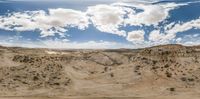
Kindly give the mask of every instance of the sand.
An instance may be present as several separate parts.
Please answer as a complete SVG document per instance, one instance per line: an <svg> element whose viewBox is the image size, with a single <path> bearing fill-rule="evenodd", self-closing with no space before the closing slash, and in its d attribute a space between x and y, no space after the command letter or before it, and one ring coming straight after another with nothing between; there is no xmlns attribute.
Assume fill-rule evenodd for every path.
<svg viewBox="0 0 200 99"><path fill-rule="evenodd" d="M44 49L36 49L12 47L0 47L0 99L199 99L200 95L200 47L198 46L188 47L180 45L163 45L149 48L139 49L117 49L113 50L105 49L94 50L90 49L68 50Z"/></svg>

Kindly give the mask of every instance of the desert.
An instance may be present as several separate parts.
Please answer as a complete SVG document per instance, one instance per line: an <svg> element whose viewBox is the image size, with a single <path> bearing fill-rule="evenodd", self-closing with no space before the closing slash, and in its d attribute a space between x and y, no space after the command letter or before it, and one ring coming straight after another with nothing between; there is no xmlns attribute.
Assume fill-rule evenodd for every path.
<svg viewBox="0 0 200 99"><path fill-rule="evenodd" d="M173 44L168 45L163 45L139 49L101 49L97 50L91 49L62 50L56 49L36 48L6 47L0 46L0 98L2 99L172 99L188 99L192 97L192 99L199 99L199 95L200 87L199 83L200 79L200 46L185 46Z"/></svg>

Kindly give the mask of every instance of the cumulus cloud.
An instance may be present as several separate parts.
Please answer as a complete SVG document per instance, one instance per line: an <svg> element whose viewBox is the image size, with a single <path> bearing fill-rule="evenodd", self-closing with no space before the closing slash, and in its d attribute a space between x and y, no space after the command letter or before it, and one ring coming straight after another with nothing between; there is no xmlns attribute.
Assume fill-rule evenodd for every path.
<svg viewBox="0 0 200 99"><path fill-rule="evenodd" d="M26 40L16 39L16 37L6 37L0 36L0 45L7 46L23 47L36 48L48 48L65 49L111 49L128 48L136 48L136 46L134 46L131 44L125 44L117 42L105 41L95 41L79 42L72 42L65 39L64 40L58 39L48 39L36 41L32 41L27 39Z"/></svg>
<svg viewBox="0 0 200 99"><path fill-rule="evenodd" d="M152 5L144 6L143 5L141 6L144 11L145 12L143 12L136 14L129 14L128 17L129 17L126 21L127 24L134 25L143 25L141 24L148 25L156 25L160 22L167 18L168 14L168 11L163 8L159 6Z"/></svg>
<svg viewBox="0 0 200 99"><path fill-rule="evenodd" d="M56 34L57 33L61 35L65 35L64 34L67 30L67 28L73 27L77 27L80 29L86 29L84 28L88 27L89 21L85 13L83 13L83 12L70 9L65 9L60 8L56 9L49 9L48 13L42 10L38 11L33 11L17 12L10 14L6 16L1 16L0 19L0 27L1 29L19 31L29 31L38 30L40 31L42 36L52 36Z"/></svg>
<svg viewBox="0 0 200 99"><path fill-rule="evenodd" d="M161 34L159 30L156 30L152 31L149 35L149 40L154 41L158 41L163 39L164 35L165 34Z"/></svg>
<svg viewBox="0 0 200 99"><path fill-rule="evenodd" d="M189 34L179 37L177 37L177 33L181 33L192 29L200 29L200 18L193 20L183 23L171 23L167 25L166 26L165 31L161 32L160 30L154 30L149 34L149 38L151 45L168 44L171 42L174 42L179 44L188 45L199 45L200 43L199 44L200 40L200 37L198 33L195 34L191 33L193 34Z"/></svg>
<svg viewBox="0 0 200 99"><path fill-rule="evenodd" d="M148 26L152 25L155 27L160 27L157 25L161 22L164 22L169 17L169 11L170 11L184 5L187 5L187 3L183 4L169 3L160 3L152 4L153 0L149 2L146 0L121 0L127 2L132 2L130 3L119 3L105 4L101 4L90 6L84 11L62 8L50 9L49 8L47 12L43 10L35 11L14 12L8 15L0 16L0 29L8 30L13 31L39 31L42 37L51 36L55 36L53 35L58 34L63 37L68 30L68 29L74 27L83 30L87 28L90 24L102 32L109 33L125 37L129 41L134 43L137 42L145 42L145 37L144 39L145 34L144 30L133 31L128 33L124 30L122 28L128 25L133 26ZM165 43L175 38L177 33L182 32L189 30L193 28L200 28L199 23L200 25L200 18L195 20L184 23L171 23L165 26L163 32L158 28L149 33L149 38L148 38L150 42ZM78 48L78 46L84 47L83 45L98 47L100 44L107 47L107 45L111 46L116 44L108 42L97 42L92 41L85 43L78 43L74 42L70 43L64 43L67 46L78 45L74 48ZM53 41L47 41L55 44L54 46L62 45L63 42ZM180 42L180 39L177 39L177 42Z"/></svg>
<svg viewBox="0 0 200 99"><path fill-rule="evenodd" d="M176 33L183 32L189 30L193 28L198 29L200 29L200 18L194 20L192 20L188 22L175 24L174 27L166 31L167 34L169 35L176 35ZM174 36L171 37L173 38Z"/></svg>
<svg viewBox="0 0 200 99"><path fill-rule="evenodd" d="M162 0L117 0L117 1L131 3L137 3L135 2L140 3L153 3L161 1Z"/></svg>
<svg viewBox="0 0 200 99"><path fill-rule="evenodd" d="M133 42L139 42L144 41L144 36L145 32L140 30L136 31L133 31L128 33L127 40Z"/></svg>
<svg viewBox="0 0 200 99"><path fill-rule="evenodd" d="M199 45L200 43L200 34L193 34L189 35L190 34L186 35L180 38L181 37L177 38L176 37L176 42L180 44L189 45Z"/></svg>
<svg viewBox="0 0 200 99"><path fill-rule="evenodd" d="M176 23L171 23L167 25L164 32L162 34L159 30L155 30L151 32L149 36L149 40L154 41L169 41L175 39L178 32L179 33L183 32L193 29L200 29L200 18L193 20L183 23L179 23L175 24Z"/></svg>
<svg viewBox="0 0 200 99"><path fill-rule="evenodd" d="M126 48L134 48L134 46L129 44L125 44L116 42L104 41L95 41L79 42L65 42L58 40L46 40L44 41L40 41L44 44L43 47L48 48L54 48L69 49L111 49Z"/></svg>
<svg viewBox="0 0 200 99"><path fill-rule="evenodd" d="M178 43L180 43L182 40L182 38L177 38L175 41Z"/></svg>
<svg viewBox="0 0 200 99"><path fill-rule="evenodd" d="M90 15L90 18L92 22L95 26L98 29L103 32L106 32L119 35L122 36L126 36L126 31L118 29L120 28L120 27L128 25L136 26L149 25L158 25L158 23L164 21L169 15L169 11L176 8L180 6L186 5L188 4L177 4L173 3L161 4L146 4L138 2L136 3L130 3L132 4L124 3L114 3L110 5L99 5L88 7L87 13ZM141 12L137 12L137 10L141 10Z"/></svg>
<svg viewBox="0 0 200 99"><path fill-rule="evenodd" d="M93 6L89 6L86 12L70 9L59 8L55 9L49 9L48 12L42 11L44 10L35 11L15 12L6 16L0 16L0 27L1 29L18 31L29 31L38 30L40 31L42 36L54 36L56 33L62 36L64 35L64 33L69 29L67 28L76 27L82 30L86 28L87 28L91 21L94 26L99 30L103 32L109 33L116 34L120 36L126 36L126 32L125 30L121 30L120 28L127 25L134 25L138 26L145 25L156 25L167 18L170 10L180 6L180 4L171 3L163 4L155 4L133 3L129 4L127 3L115 3L111 4L101 4ZM142 10L141 12L137 12L138 9Z"/></svg>
<svg viewBox="0 0 200 99"><path fill-rule="evenodd" d="M130 5L125 4L125 5L130 7L134 7L139 10L141 10L141 12L135 13L130 13L129 12L128 17L129 18L125 19L125 23L131 25L135 26L140 25L138 26L144 25L148 25L146 26L153 25L158 25L158 23L163 21L169 17L169 11L174 9L180 6L186 5L188 4L178 4L174 3L160 4L144 4L140 3L142 4L128 4Z"/></svg>
<svg viewBox="0 0 200 99"><path fill-rule="evenodd" d="M114 6L108 5L98 5L94 6L88 7L87 14L91 15L90 16L90 18L92 22L96 27L98 29L103 32L106 32L119 35L122 36L126 36L126 35L125 31L121 30L119 30L120 26L123 25L124 17L124 16L126 13L122 8Z"/></svg>

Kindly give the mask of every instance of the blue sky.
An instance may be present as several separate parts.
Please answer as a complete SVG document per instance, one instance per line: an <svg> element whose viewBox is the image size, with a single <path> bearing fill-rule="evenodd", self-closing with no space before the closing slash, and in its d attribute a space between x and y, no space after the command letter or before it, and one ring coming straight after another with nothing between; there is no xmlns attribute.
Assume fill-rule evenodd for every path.
<svg viewBox="0 0 200 99"><path fill-rule="evenodd" d="M198 0L127 0L60 0L56 1L52 0L46 0L42 1L38 0L0 0L0 45L11 46L34 47L63 48L108 48L135 48L146 47L163 44L171 44L196 45L200 45L200 1Z"/></svg>

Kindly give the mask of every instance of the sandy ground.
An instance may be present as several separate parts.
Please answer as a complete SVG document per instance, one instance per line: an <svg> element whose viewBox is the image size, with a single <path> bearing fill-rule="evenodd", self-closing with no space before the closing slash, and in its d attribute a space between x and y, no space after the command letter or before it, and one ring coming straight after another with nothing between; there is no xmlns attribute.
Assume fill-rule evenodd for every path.
<svg viewBox="0 0 200 99"><path fill-rule="evenodd" d="M186 95L181 96L183 95L179 96L175 95L176 96L164 96L150 97L34 97L36 96L30 97L0 97L0 99L199 99L199 96L186 96L188 95L184 96Z"/></svg>
<svg viewBox="0 0 200 99"><path fill-rule="evenodd" d="M199 99L200 95L200 47L187 47L179 45L166 45L164 46L158 46L144 49L132 50L134 49L99 50L63 50L41 49L12 48L6 47L0 47L0 99Z"/></svg>

